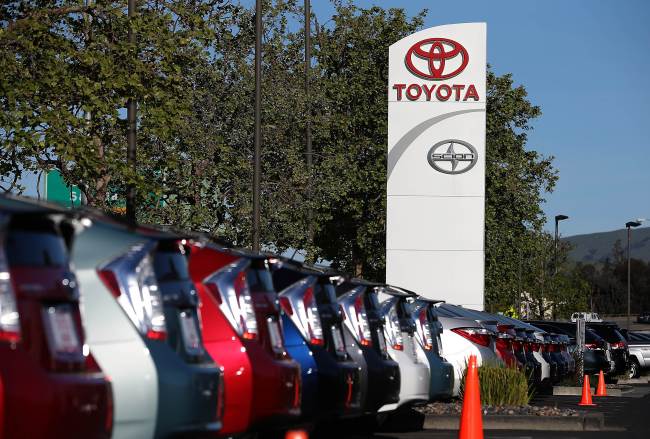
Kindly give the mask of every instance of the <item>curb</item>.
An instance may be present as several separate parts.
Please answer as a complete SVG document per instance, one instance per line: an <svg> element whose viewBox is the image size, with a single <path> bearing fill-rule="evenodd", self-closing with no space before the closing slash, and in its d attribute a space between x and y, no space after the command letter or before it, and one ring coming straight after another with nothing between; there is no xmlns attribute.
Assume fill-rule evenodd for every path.
<svg viewBox="0 0 650 439"><path fill-rule="evenodd" d="M553 387L553 396L582 396L582 388L580 387L558 386ZM623 391L619 388L607 388L607 397L619 397L623 396ZM594 397L596 396L592 394Z"/></svg>
<svg viewBox="0 0 650 439"><path fill-rule="evenodd" d="M536 416L526 415L522 416L514 415L495 415L483 416L483 430L524 430L547 431L597 431L604 430L604 415L601 413L589 413L582 416L563 417L557 416ZM460 415L425 415L423 429L428 430L458 430L460 421Z"/></svg>

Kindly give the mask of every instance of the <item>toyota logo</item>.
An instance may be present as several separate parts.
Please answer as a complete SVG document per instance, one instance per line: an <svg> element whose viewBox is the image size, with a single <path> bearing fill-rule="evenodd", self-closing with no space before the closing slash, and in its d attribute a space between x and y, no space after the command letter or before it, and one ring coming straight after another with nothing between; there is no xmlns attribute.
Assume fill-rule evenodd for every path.
<svg viewBox="0 0 650 439"><path fill-rule="evenodd" d="M448 139L437 143L429 150L427 158L430 165L436 170L443 173L452 175L459 174L469 171L478 162L478 154L476 149L470 144L464 141L453 139Z"/></svg>
<svg viewBox="0 0 650 439"><path fill-rule="evenodd" d="M409 71L420 78L431 80L442 80L454 77L461 73L467 66L469 59L467 50L459 43L453 40L444 38L429 38L415 43L407 52L405 58L405 64Z"/></svg>

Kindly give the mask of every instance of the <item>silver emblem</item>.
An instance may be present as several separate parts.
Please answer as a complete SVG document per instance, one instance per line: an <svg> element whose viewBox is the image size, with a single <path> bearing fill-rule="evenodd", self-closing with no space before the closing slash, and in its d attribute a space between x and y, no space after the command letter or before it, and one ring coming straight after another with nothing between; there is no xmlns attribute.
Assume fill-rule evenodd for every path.
<svg viewBox="0 0 650 439"><path fill-rule="evenodd" d="M443 173L452 175L459 174L469 171L478 162L478 155L477 151L472 145L467 142L455 139L448 139L437 143L429 150L427 158L430 165L436 170Z"/></svg>

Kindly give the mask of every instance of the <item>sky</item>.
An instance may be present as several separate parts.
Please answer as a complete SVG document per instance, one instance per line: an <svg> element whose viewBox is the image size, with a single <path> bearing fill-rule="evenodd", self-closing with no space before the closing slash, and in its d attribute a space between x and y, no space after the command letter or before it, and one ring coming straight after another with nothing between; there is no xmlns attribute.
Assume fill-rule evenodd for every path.
<svg viewBox="0 0 650 439"><path fill-rule="evenodd" d="M515 82L526 87L531 101L542 108L542 116L533 122L534 129L529 133L528 147L548 156L553 156L560 178L554 192L546 195L545 211L549 219L549 231L555 214L567 214L571 219L561 222L561 233L565 236L618 229L631 219L650 218L650 138L650 88L646 81L650 76L650 0L571 0L468 0L438 1L411 0L407 1L389 0L378 1L356 0L358 6L404 7L411 16L426 8L430 10L424 27L455 23L485 21L488 29L488 61L497 74L512 73ZM330 0L312 0L312 8L323 24L333 12ZM244 0L243 4L252 5L252 0Z"/></svg>
<svg viewBox="0 0 650 439"><path fill-rule="evenodd" d="M650 77L650 0L527 0L455 0L451 1L397 0L370 1L355 0L357 6L403 7L411 15L428 8L425 27L462 22L486 22L488 34L488 61L497 74L512 73L515 82L526 87L531 101L542 108L542 116L533 122L534 130L529 133L528 147L548 156L554 156L560 179L553 193L547 194L544 209L550 221L547 228L552 229L555 214L567 214L571 219L561 222L561 232L564 236L618 229L631 219L650 217L650 88L646 82ZM328 0L312 0L312 6L320 21L333 12Z"/></svg>

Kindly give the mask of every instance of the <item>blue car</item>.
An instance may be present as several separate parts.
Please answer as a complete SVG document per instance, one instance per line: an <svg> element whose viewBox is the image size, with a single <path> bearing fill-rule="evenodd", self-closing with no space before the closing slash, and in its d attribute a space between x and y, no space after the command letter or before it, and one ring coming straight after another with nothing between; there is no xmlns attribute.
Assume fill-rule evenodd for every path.
<svg viewBox="0 0 650 439"><path fill-rule="evenodd" d="M280 304L284 315L283 319L285 340L290 355L301 364L303 376L303 400L302 405L304 417L312 419L316 422L337 417L348 418L362 415L362 405L364 398L363 368L348 353L342 330L343 317L336 301L334 286L329 276L291 262L276 260L272 263L273 281L280 298ZM309 348L310 354L305 355L304 346Z"/></svg>

